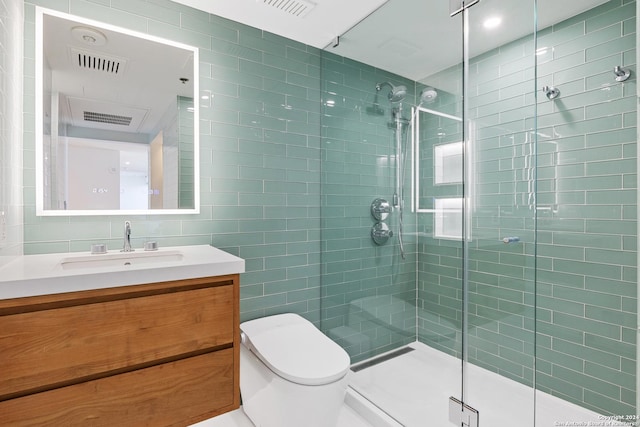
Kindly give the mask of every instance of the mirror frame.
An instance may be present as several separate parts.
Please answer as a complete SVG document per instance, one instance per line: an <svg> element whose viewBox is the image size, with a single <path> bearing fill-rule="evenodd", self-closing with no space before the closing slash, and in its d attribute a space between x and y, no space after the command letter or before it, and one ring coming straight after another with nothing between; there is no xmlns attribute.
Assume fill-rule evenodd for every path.
<svg viewBox="0 0 640 427"><path fill-rule="evenodd" d="M116 26L109 24L41 7L36 5L35 26L35 137L35 178L36 216L74 216L123 215L159 215L200 214L200 128L199 117L200 113L199 66L199 51L197 47ZM43 41L44 33L43 19L45 15L48 15L115 32L191 51L193 55L193 93L194 115L193 119L194 153L194 163L193 167L194 175L194 207L178 209L110 210L60 210L44 208L44 147L43 142L44 120L44 45Z"/></svg>

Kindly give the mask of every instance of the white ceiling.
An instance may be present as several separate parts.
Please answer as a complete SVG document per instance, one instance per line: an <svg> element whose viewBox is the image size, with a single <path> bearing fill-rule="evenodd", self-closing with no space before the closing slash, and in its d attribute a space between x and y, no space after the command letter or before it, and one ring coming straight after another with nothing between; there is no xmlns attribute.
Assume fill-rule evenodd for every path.
<svg viewBox="0 0 640 427"><path fill-rule="evenodd" d="M343 34L361 20L374 11L389 0L299 0L310 6L304 13L304 16L297 16L283 10L282 6L299 1L297 0L172 0L179 3L279 35L319 48L323 48L331 43L335 37Z"/></svg>
<svg viewBox="0 0 640 427"><path fill-rule="evenodd" d="M462 13L453 17L449 16L448 2L440 0L435 1L417 0L391 0L385 5L342 37L342 42L337 49L329 49L336 53L418 81L434 73L461 62L462 50ZM534 34L534 9L532 0L480 0L469 12L469 56L474 56L522 37ZM585 0L573 1L537 0L538 28L543 29L609 0ZM484 28L483 23L490 17L502 17L502 24L490 30Z"/></svg>
<svg viewBox="0 0 640 427"><path fill-rule="evenodd" d="M453 18L449 17L449 3L445 0L313 0L315 7L303 17L297 17L263 3L271 0L172 0L186 5L320 48L327 47L336 36L341 36L340 44L336 49L328 46L329 51L418 81L436 72L460 62L462 15ZM532 33L534 28L533 0L482 0L470 9L470 55L475 55ZM538 28L544 28L603 3L608 0L537 0ZM502 16L502 25L490 31L481 26L485 19L492 16Z"/></svg>

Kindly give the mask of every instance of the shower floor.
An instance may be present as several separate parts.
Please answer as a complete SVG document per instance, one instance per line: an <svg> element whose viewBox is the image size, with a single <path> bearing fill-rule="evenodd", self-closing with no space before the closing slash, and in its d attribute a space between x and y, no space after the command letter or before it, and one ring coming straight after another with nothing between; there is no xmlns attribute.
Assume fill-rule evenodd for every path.
<svg viewBox="0 0 640 427"><path fill-rule="evenodd" d="M453 425L449 421L449 396L460 397L461 381L461 364L460 360L420 343L414 343L407 346L415 350L352 373L351 387L379 407L405 427L443 427ZM534 414L536 427L553 427L569 425L601 426L622 425L583 408L542 392L535 391L535 415L533 389L469 363L467 383L467 403L479 411L480 426L497 427L534 427Z"/></svg>
<svg viewBox="0 0 640 427"><path fill-rule="evenodd" d="M406 347L413 350L379 363L372 364L366 361L355 365L360 368L365 362L370 364L366 367L350 373L350 385L345 403L341 411L338 427L447 427L455 425L449 421L449 396L459 397L461 385L461 364L460 360L417 342ZM625 426L573 404L539 391L535 392L535 414L533 389L476 366L468 364L467 383L468 403L479 411L480 427L493 427ZM197 424L192 427L254 427L241 409Z"/></svg>

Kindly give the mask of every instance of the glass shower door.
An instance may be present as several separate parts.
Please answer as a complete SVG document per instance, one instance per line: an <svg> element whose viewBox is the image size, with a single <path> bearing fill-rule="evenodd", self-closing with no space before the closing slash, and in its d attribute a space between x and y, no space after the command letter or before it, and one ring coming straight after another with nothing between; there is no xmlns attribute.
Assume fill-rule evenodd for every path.
<svg viewBox="0 0 640 427"><path fill-rule="evenodd" d="M441 55L436 62L445 62L449 66L442 68L430 61L423 64L425 75L418 81L413 127L414 132L413 147L414 167L412 207L417 216L418 263L417 268L417 347L423 360L418 377L423 377L419 410L405 416L407 426L421 426L430 421L434 425L452 425L450 397L462 401L464 321L463 279L464 275L464 166L463 75L462 51L463 45L463 14L451 16L446 2L440 2L441 9L429 13L437 14L440 28L433 31L431 39L440 41L440 49L435 50L434 55Z"/></svg>
<svg viewBox="0 0 640 427"><path fill-rule="evenodd" d="M479 1L462 12L464 23L464 202L463 297L464 301L463 378L461 400L479 411L480 425L498 427L515 425L534 427L536 260L536 58L535 0L520 1L517 10L512 7L512 0Z"/></svg>
<svg viewBox="0 0 640 427"><path fill-rule="evenodd" d="M637 416L637 86L630 78L636 61L636 1L584 1L579 8L563 16L552 2L530 0L518 13L506 0L479 2L467 10L464 92L465 148L465 235L463 292L465 300L463 383L461 400L480 411L480 425L500 426L517 425L543 427L563 425L637 425ZM482 48L485 39L500 40L502 30L518 25L522 36L504 40L488 51Z"/></svg>

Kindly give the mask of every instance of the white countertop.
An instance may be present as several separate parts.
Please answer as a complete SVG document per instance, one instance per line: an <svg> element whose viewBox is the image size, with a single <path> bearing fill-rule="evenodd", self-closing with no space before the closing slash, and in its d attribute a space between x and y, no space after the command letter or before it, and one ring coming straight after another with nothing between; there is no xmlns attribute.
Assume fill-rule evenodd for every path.
<svg viewBox="0 0 640 427"><path fill-rule="evenodd" d="M140 257L166 256L167 261L157 262L149 262L104 266L82 267L81 263L87 260L93 264L97 261L111 257L120 257L118 250L113 250L105 254L92 255L87 252L75 253L63 253L20 256L0 267L0 299L6 299L122 286L242 273L246 270L244 260L214 247L206 245L163 247L150 254L138 249L133 256ZM63 264L80 266L73 268L63 268Z"/></svg>

